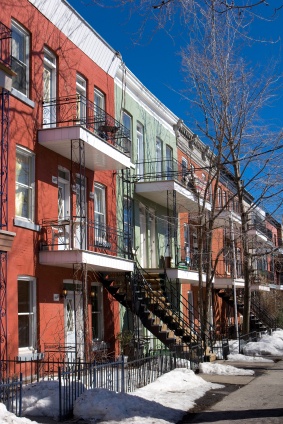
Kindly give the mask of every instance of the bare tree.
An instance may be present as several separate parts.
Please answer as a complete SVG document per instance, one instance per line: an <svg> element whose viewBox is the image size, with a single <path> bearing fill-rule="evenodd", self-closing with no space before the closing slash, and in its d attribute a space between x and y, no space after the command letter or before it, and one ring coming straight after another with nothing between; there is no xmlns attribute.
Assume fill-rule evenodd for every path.
<svg viewBox="0 0 283 424"><path fill-rule="evenodd" d="M241 219L241 243L243 251L243 268L245 284L244 320L243 327L243 332L249 332L250 303L251 295L251 251L248 236L251 213L254 209L273 197L277 209L282 203L282 188L278 189L274 192L273 187L277 176L273 174L272 167L277 165L282 145L280 132L271 131L260 118L261 109L275 96L275 89L278 88L279 78L274 77L270 72L259 72L258 67L255 73L238 54L241 48L241 31L237 31L234 20L232 26L230 15L217 13L213 9L209 9L207 13L203 13L200 21L201 31L191 34L189 46L182 53L184 69L188 78L188 85L194 93L192 99L196 109L196 115L201 117L195 121L197 128L209 142L214 157L211 166L216 170L226 168L233 173L237 200L239 204ZM210 216L205 226L210 238L217 221L215 189L218 183L219 171L212 171L211 175L215 181ZM208 315L209 298L211 294L211 277L214 273L209 271L206 287L206 310L204 315ZM252 192L254 199L249 205L246 200L246 192ZM241 30L243 22L238 22L238 26Z"/></svg>

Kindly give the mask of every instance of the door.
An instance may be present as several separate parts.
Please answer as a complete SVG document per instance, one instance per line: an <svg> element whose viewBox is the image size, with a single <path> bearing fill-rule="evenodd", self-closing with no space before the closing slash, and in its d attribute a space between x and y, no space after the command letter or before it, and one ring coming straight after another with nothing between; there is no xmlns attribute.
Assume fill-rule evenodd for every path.
<svg viewBox="0 0 283 424"><path fill-rule="evenodd" d="M145 268L147 266L146 255L146 219L145 208L142 206L141 205L139 209L140 217L140 263L141 267Z"/></svg>
<svg viewBox="0 0 283 424"><path fill-rule="evenodd" d="M65 341L68 359L71 360L77 357L83 358L83 351L84 353L83 343L84 339L83 334L83 321L82 298L82 294L72 291L70 291L67 295L64 301L65 337Z"/></svg>
<svg viewBox="0 0 283 424"><path fill-rule="evenodd" d="M162 177L162 143L160 139L158 137L156 140L156 179L160 180Z"/></svg>
<svg viewBox="0 0 283 424"><path fill-rule="evenodd" d="M106 210L105 197L105 188L103 185L96 183L94 187L94 236L95 240L94 241L94 245L100 247L107 247L106 219L106 213L105 215Z"/></svg>
<svg viewBox="0 0 283 424"><path fill-rule="evenodd" d="M56 58L47 50L45 50L44 55L43 83L43 121L44 127L51 127L56 125L56 106L55 102L56 92Z"/></svg>
<svg viewBox="0 0 283 424"><path fill-rule="evenodd" d="M77 103L76 124L85 125L86 125L87 121L87 116L86 95L86 81L81 75L77 74L76 81L76 89Z"/></svg>
<svg viewBox="0 0 283 424"><path fill-rule="evenodd" d="M173 173L173 152L171 147L167 145L166 146L166 177L169 181L170 180L174 178Z"/></svg>
<svg viewBox="0 0 283 424"><path fill-rule="evenodd" d="M59 168L58 173L58 226L54 228L53 232L54 236L54 244L57 244L59 250L64 250L70 248L69 244L70 222L70 201L69 172ZM57 243L55 242L57 237Z"/></svg>
<svg viewBox="0 0 283 424"><path fill-rule="evenodd" d="M140 177L138 181L143 181L144 169L144 136L143 127L141 124L137 124L137 143L136 162L136 174Z"/></svg>
<svg viewBox="0 0 283 424"><path fill-rule="evenodd" d="M156 223L154 210L150 210L148 215L148 219L149 239L149 267L152 268L156 268L156 252L155 235L156 235L155 231L155 227Z"/></svg>
<svg viewBox="0 0 283 424"><path fill-rule="evenodd" d="M74 247L78 249L85 250L86 248L86 226L87 222L86 209L86 181L84 177L78 175L76 178L76 215L74 218L73 227L74 243Z"/></svg>

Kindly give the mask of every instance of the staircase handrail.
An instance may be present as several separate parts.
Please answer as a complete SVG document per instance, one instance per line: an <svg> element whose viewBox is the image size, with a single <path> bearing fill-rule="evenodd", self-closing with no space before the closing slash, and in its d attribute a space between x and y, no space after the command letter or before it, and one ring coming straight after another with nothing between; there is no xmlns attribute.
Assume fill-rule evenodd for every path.
<svg viewBox="0 0 283 424"><path fill-rule="evenodd" d="M262 320L263 324L267 325L270 328L276 328L277 321L276 317L268 312L265 308L261 306L259 300L254 297L252 297L251 302L251 309L260 320Z"/></svg>

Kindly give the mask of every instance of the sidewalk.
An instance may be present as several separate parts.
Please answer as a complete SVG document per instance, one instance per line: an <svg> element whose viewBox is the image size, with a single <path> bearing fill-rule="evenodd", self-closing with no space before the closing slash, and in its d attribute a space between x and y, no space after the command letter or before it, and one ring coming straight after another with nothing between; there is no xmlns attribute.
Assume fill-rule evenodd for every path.
<svg viewBox="0 0 283 424"><path fill-rule="evenodd" d="M226 385L222 393L223 399L209 407L209 400L208 405L202 412L198 412L198 407L188 413L178 424L195 423L210 424L208 423L219 424L283 424L283 359L275 363L239 363L229 362L229 364L240 368L246 368L255 370L255 376L251 377L241 376L233 376L201 375L205 380ZM203 404L206 405L205 398L206 394L203 399ZM227 395L224 394L227 390L231 392ZM217 391L215 393L217 397Z"/></svg>

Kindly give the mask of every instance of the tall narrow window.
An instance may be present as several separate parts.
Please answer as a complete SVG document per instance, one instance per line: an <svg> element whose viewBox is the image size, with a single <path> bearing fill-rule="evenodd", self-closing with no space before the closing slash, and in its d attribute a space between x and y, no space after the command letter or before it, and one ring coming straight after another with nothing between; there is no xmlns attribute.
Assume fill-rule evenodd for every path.
<svg viewBox="0 0 283 424"><path fill-rule="evenodd" d="M76 177L76 216L74 219L74 245L76 248L85 249L86 247L86 224L87 220L86 201L86 180L84 176L78 174Z"/></svg>
<svg viewBox="0 0 283 424"><path fill-rule="evenodd" d="M17 146L16 151L16 185L15 208L15 212L16 216L27 219L33 221L34 217L34 154L24 148Z"/></svg>
<svg viewBox="0 0 283 424"><path fill-rule="evenodd" d="M87 110L86 105L86 80L81 75L77 74L76 79L76 86L77 106L77 111L76 118L77 122L76 123L82 124L86 124L87 117L86 110Z"/></svg>
<svg viewBox="0 0 283 424"><path fill-rule="evenodd" d="M187 173L188 175L188 163L187 158L186 160L183 156L182 158L181 166L182 174L182 178L184 181L188 177Z"/></svg>
<svg viewBox="0 0 283 424"><path fill-rule="evenodd" d="M167 145L166 146L166 178L169 180L174 178L173 173L173 151L171 147Z"/></svg>
<svg viewBox="0 0 283 424"><path fill-rule="evenodd" d="M106 243L106 215L105 192L105 188L103 185L96 183L94 187L94 211L95 233L95 245L102 246Z"/></svg>
<svg viewBox="0 0 283 424"><path fill-rule="evenodd" d="M12 86L26 96L30 95L29 94L29 35L27 31L15 21L12 21L11 30L12 28L12 69L16 74L12 79Z"/></svg>
<svg viewBox="0 0 283 424"><path fill-rule="evenodd" d="M30 277L19 277L18 280L18 327L19 349L26 350L31 350L35 349L36 331L36 314L35 283L35 279Z"/></svg>
<svg viewBox="0 0 283 424"><path fill-rule="evenodd" d="M131 141L132 139L132 118L127 112L123 111L122 114L122 121L124 126L129 132L129 137Z"/></svg>
<svg viewBox="0 0 283 424"><path fill-rule="evenodd" d="M161 179L162 177L162 143L161 139L157 138L156 139L156 177L157 179Z"/></svg>
<svg viewBox="0 0 283 424"><path fill-rule="evenodd" d="M136 161L136 169L137 174L141 177L143 177L144 173L144 130L143 126L139 123L137 125L137 142Z"/></svg>
<svg viewBox="0 0 283 424"><path fill-rule="evenodd" d="M217 197L218 207L221 208L222 208L222 192L221 188L217 188Z"/></svg>
<svg viewBox="0 0 283 424"><path fill-rule="evenodd" d="M52 100L54 100L56 96L56 58L48 49L44 49L44 58L43 81L43 100L44 104L43 111L43 123L46 127L56 124L56 109L55 104L52 104Z"/></svg>

